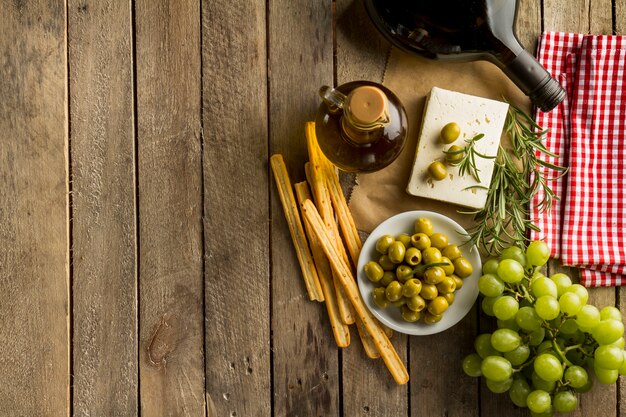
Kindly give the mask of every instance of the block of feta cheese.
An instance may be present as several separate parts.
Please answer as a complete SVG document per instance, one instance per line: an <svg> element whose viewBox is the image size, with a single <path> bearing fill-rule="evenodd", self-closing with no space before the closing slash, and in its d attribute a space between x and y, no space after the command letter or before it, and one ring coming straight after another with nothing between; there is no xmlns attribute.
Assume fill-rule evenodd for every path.
<svg viewBox="0 0 626 417"><path fill-rule="evenodd" d="M498 149L508 109L507 103L433 87L427 98L412 171L407 188L409 194L451 203L470 208L481 209L486 204L487 190L480 187L489 187L494 167L494 159L475 158L476 165L479 170L480 183L469 172L460 177L457 166L446 164L444 151L453 145L466 146L465 142L478 134L484 133L484 137L476 142L475 149L483 155L495 156ZM456 122L461 128L460 136L453 143L445 144L440 140L440 133L443 127L450 122ZM442 161L447 168L448 174L446 178L438 181L430 177L428 170L429 165L436 160Z"/></svg>

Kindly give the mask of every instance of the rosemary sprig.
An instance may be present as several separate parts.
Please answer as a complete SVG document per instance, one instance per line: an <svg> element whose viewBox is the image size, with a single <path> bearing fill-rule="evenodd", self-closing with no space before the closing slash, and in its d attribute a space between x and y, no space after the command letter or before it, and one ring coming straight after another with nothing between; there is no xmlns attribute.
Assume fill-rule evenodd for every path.
<svg viewBox="0 0 626 417"><path fill-rule="evenodd" d="M466 145L461 149L453 151L444 151L445 154L453 156L458 155L462 155L461 159L454 165L458 165L459 175L462 176L469 172L473 176L476 181L480 182L479 170L476 165L476 156L486 159L492 159L496 157L484 155L477 151L475 147L476 142L483 138L484 134L476 134L472 139L465 140Z"/></svg>
<svg viewBox="0 0 626 417"><path fill-rule="evenodd" d="M540 213L549 211L554 200L558 198L550 187L549 182L559 178L566 174L567 168L541 160L541 154L554 158L558 157L547 149L541 141L546 133L531 117L515 106L510 105L504 129L511 142L511 149L499 148L490 185L488 189L486 203L483 209L463 213L474 215L475 225L468 230L470 244L476 244L489 254L499 254L502 249L513 244L525 247L528 240L527 233L529 229L540 231L529 217L529 207L535 195L542 192L542 199L537 206Z"/></svg>

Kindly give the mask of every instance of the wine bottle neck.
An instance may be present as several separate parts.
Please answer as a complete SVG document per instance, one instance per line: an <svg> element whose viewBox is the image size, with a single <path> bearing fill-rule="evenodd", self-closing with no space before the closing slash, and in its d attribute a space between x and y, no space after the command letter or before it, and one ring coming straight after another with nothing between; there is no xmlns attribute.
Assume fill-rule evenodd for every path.
<svg viewBox="0 0 626 417"><path fill-rule="evenodd" d="M532 102L544 112L550 111L560 103L565 98L566 92L561 86L536 60L531 54L524 50L519 55L507 63L502 69L505 73L525 94L529 96Z"/></svg>

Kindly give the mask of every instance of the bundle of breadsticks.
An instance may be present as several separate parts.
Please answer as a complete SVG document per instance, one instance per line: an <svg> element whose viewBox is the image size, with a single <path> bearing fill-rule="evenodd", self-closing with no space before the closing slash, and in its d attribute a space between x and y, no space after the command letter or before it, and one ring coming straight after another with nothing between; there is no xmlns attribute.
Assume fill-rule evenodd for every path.
<svg viewBox="0 0 626 417"><path fill-rule="evenodd" d="M376 320L363 302L355 278L357 264L362 244L341 188L336 169L321 151L317 142L314 123L308 122L305 129L309 159L305 166L307 181L297 183L292 186L281 154L271 156L271 165L280 197L310 300L325 302L334 337L338 346L344 348L350 344L349 325L355 324L367 356L371 358L381 357L395 380L399 384L405 384L409 378L407 370L390 341L392 331Z"/></svg>

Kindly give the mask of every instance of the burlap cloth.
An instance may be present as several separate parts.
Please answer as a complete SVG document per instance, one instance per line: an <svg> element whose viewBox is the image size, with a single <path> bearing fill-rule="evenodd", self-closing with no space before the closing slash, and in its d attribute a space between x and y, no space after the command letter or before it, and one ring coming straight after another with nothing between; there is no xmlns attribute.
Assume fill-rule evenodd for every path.
<svg viewBox="0 0 626 417"><path fill-rule="evenodd" d="M426 97L433 86L492 99L504 100L526 109L530 108L530 101L496 66L488 62L454 63L429 60L407 54L393 47L383 78L383 84L397 95L406 109L409 121L409 130L407 144L397 160L385 169L373 173L356 175L356 184L352 191L349 204L357 227L360 231L368 233L386 218L398 213L411 210L426 210L438 212L452 218L465 227L472 225L472 216L459 214L461 207L436 201L412 196L405 192L415 155L415 151Z"/></svg>

